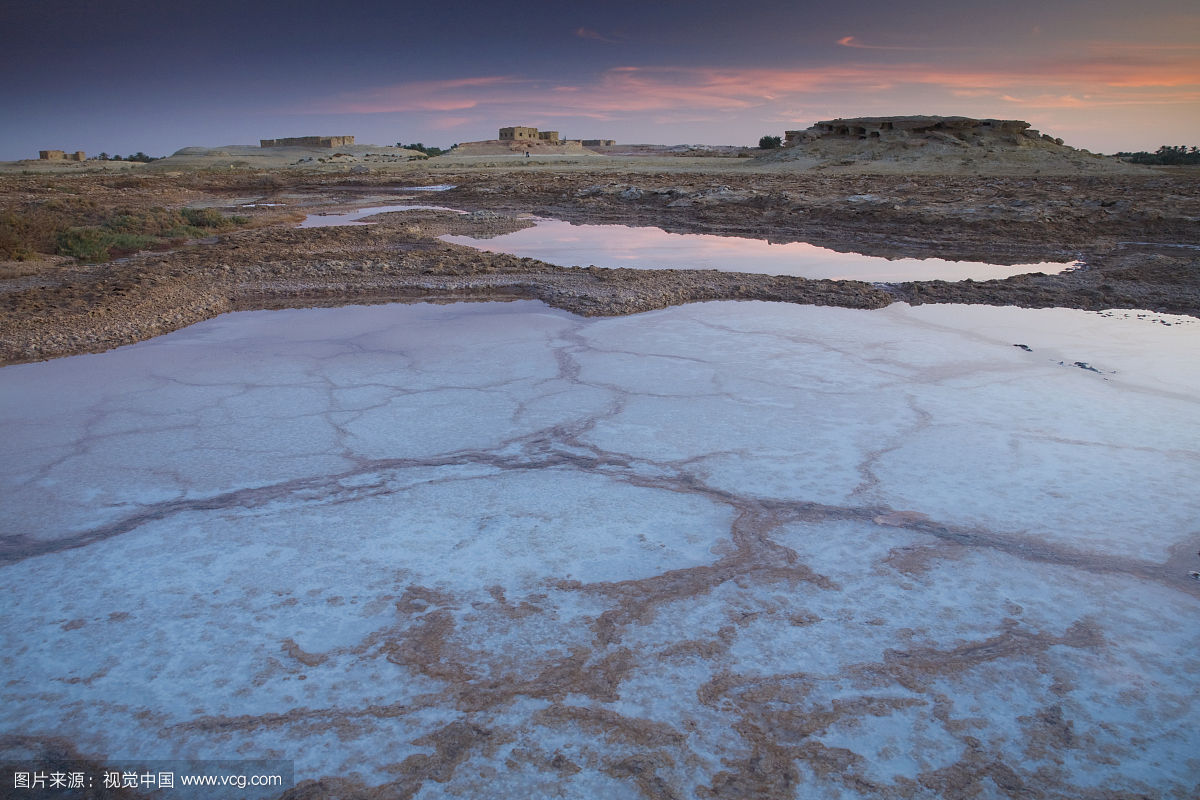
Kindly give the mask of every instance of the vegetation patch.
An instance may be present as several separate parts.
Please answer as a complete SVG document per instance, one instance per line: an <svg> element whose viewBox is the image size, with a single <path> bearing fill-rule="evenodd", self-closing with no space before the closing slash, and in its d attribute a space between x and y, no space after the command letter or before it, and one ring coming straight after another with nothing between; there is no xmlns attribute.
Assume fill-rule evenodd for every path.
<svg viewBox="0 0 1200 800"><path fill-rule="evenodd" d="M429 157L435 157L449 151L438 147L426 146L422 143L417 143L403 144L398 142L396 146L400 148L417 151L422 153Z"/></svg>
<svg viewBox="0 0 1200 800"><path fill-rule="evenodd" d="M1200 149L1196 146L1175 146L1163 145L1154 153L1144 151L1136 152L1120 152L1116 154L1119 158L1134 163L1152 165L1200 165Z"/></svg>
<svg viewBox="0 0 1200 800"><path fill-rule="evenodd" d="M155 237L109 231L101 227L71 227L57 236L57 254L71 256L86 262L103 262L114 256L125 255L147 248L156 243Z"/></svg>
<svg viewBox="0 0 1200 800"><path fill-rule="evenodd" d="M28 206L20 210L0 213L0 260L28 260L40 253L70 256L85 262L100 262L142 250L167 247L247 223L248 217L227 216L214 209L184 209L174 210L158 207L101 212L92 202L75 198L62 198Z"/></svg>

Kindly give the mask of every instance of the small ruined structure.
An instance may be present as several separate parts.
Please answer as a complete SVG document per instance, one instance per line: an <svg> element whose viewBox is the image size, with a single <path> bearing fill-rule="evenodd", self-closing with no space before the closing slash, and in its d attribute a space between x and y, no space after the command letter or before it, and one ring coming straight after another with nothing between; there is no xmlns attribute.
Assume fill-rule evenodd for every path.
<svg viewBox="0 0 1200 800"><path fill-rule="evenodd" d="M499 141L532 141L556 144L560 143L559 132L555 131L539 131L536 127L514 126L499 129Z"/></svg>
<svg viewBox="0 0 1200 800"><path fill-rule="evenodd" d="M60 160L80 162L86 161L86 156L85 151L76 151L72 153L67 153L61 150L41 150L39 153L39 160Z"/></svg>
<svg viewBox="0 0 1200 800"><path fill-rule="evenodd" d="M584 146L602 146L615 144L615 140L594 140L563 139L559 131L543 131L531 126L513 126L499 128L498 139L461 143L454 149L457 155L501 155L513 153L526 153L552 155L586 153Z"/></svg>
<svg viewBox="0 0 1200 800"><path fill-rule="evenodd" d="M538 143L550 145L580 146L585 147L610 146L615 145L615 140L598 139L582 140L574 139L570 140L562 139L558 131L539 131L536 127L522 126L499 128L499 137L497 141L505 143Z"/></svg>
<svg viewBox="0 0 1200 800"><path fill-rule="evenodd" d="M1032 129L1029 123L1021 120L981 119L958 116L945 117L933 116L897 116L893 117L863 117L821 121L804 131L785 131L784 148L824 139L899 141L919 137L967 142L989 135L1002 137L1019 144L1019 139L1043 139L1061 144L1061 142Z"/></svg>
<svg viewBox="0 0 1200 800"><path fill-rule="evenodd" d="M499 128L499 141L510 141L529 140L536 141L538 138L538 129L534 127L515 126L511 127Z"/></svg>
<svg viewBox="0 0 1200 800"><path fill-rule="evenodd" d="M260 139L261 148L280 147L302 147L333 148L354 145L355 136L305 136L303 137L295 137L275 139Z"/></svg>

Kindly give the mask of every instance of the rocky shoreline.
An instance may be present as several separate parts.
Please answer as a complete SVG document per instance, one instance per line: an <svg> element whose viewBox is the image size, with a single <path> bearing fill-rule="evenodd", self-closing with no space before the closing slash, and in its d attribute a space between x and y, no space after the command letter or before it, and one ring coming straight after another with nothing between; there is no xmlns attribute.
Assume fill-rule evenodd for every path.
<svg viewBox="0 0 1200 800"><path fill-rule="evenodd" d="M1186 176L1163 175L1077 178L982 178L728 174L717 176L646 173L540 173L516 169L497 173L433 172L347 183L345 178L274 179L258 193L266 203L286 196L309 207L378 204L380 191L422 183L456 183L458 188L438 194L436 202L476 213L416 211L385 215L371 226L301 229L290 222L230 233L169 252L142 253L117 263L62 267L0 282L0 365L104 350L150 338L232 310L381 302L531 299L587 316L627 314L702 300L757 300L870 309L896 302L989 304L1088 309L1133 308L1200 317L1200 250L1190 247L1200 241L1200 188ZM578 222L657 226L669 231L749 236L777 242L804 241L837 250L889 257L934 257L1007 264L1081 259L1085 267L1055 275L1035 273L1000 280L875 284L715 271L570 268L450 244L436 239L443 234L493 235L530 224L515 217L526 212ZM205 188L219 206L221 187ZM225 187L225 196L246 187Z"/></svg>

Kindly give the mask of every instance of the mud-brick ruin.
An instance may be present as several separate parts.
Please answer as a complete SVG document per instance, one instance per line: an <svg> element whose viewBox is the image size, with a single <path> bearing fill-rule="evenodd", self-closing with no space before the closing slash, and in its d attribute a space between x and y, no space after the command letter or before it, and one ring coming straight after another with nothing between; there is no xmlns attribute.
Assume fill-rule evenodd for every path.
<svg viewBox="0 0 1200 800"><path fill-rule="evenodd" d="M789 147L824 139L900 141L915 137L922 137L952 141L959 144L976 140L986 136L1003 138L1019 145L1021 139L1042 139L1060 144L1062 140L1051 137L1031 128L1030 123L1019 120L981 119L957 116L950 117L928 116L896 116L892 117L863 117L821 121L804 131L785 131L784 147Z"/></svg>
<svg viewBox="0 0 1200 800"><path fill-rule="evenodd" d="M273 139L260 139L260 148L281 147L304 147L333 148L354 145L355 136L306 136L302 137L296 137Z"/></svg>
<svg viewBox="0 0 1200 800"><path fill-rule="evenodd" d="M606 139L566 140L561 138L558 131L539 131L536 127L514 126L499 129L499 142L537 142L554 145L578 143L585 147L614 146L616 140Z"/></svg>
<svg viewBox="0 0 1200 800"><path fill-rule="evenodd" d="M39 160L63 161L61 160L81 162L86 161L86 156L85 151L77 151L70 153L60 150L41 150L39 153Z"/></svg>
<svg viewBox="0 0 1200 800"><path fill-rule="evenodd" d="M560 144L559 131L539 131L536 127L514 126L499 129L499 141L538 141L550 144Z"/></svg>
<svg viewBox="0 0 1200 800"><path fill-rule="evenodd" d="M608 146L615 144L614 140L591 139L593 140L563 139L558 131L543 131L531 126L513 126L499 128L498 139L461 143L454 148L457 155L500 155L528 153L537 154L583 154L585 147Z"/></svg>

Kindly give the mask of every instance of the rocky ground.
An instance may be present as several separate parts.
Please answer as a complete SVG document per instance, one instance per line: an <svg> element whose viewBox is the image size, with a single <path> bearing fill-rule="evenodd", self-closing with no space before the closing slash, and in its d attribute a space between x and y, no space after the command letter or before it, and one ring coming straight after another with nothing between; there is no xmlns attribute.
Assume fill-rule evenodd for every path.
<svg viewBox="0 0 1200 800"><path fill-rule="evenodd" d="M896 301L973 303L1090 309L1135 308L1200 316L1200 185L1193 172L1170 170L1108 175L993 177L787 173L739 159L707 159L708 169L686 160L589 159L584 163L541 161L469 164L440 159L362 174L277 170L164 172L133 175L21 176L0 179L0 212L15 213L51 198L80 198L104 208L214 206L251 217L249 228L105 264L81 265L50 258L0 265L0 365L102 350L155 336L227 311L252 308L406 300L532 298L584 315L622 314L707 299L755 299L876 309ZM515 216L529 212L580 222L660 226L666 230L809 242L836 250L894 257L936 257L1006 264L1082 260L1086 267L1058 275L1035 274L984 282L927 281L880 285L710 271L565 268L440 242L439 234L501 232L523 224ZM370 226L298 230L299 210L405 202L397 187L454 183L433 202L476 213L406 212Z"/></svg>

